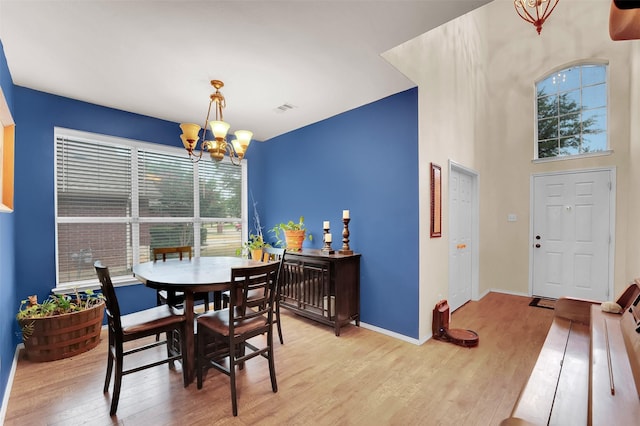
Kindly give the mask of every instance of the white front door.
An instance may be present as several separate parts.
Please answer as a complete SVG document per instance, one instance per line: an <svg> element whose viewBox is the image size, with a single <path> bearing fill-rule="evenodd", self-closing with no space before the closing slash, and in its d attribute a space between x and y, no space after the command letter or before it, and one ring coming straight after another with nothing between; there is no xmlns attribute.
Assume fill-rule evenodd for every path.
<svg viewBox="0 0 640 426"><path fill-rule="evenodd" d="M448 301L451 311L455 310L470 300L472 296L472 253L473 243L474 181L475 177L457 168L450 168L449 191L450 221L449 229L450 235L449 246L449 296Z"/></svg>
<svg viewBox="0 0 640 426"><path fill-rule="evenodd" d="M554 298L569 296L603 301L608 299L610 284L610 254L613 217L611 213L612 199L612 170L603 170L540 175L533 177L532 256L532 292L534 296Z"/></svg>

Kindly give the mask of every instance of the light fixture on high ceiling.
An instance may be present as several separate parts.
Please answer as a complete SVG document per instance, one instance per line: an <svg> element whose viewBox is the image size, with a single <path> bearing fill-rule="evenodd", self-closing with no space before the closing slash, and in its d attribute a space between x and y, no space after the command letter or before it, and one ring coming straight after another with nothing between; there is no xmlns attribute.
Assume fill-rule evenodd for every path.
<svg viewBox="0 0 640 426"><path fill-rule="evenodd" d="M212 159L218 162L222 160L227 152L233 165L240 165L253 136L252 132L245 130L239 130L234 132L236 138L229 143L226 138L230 125L223 121L223 110L226 106L226 101L219 89L223 87L224 83L219 80L211 80L211 85L216 89L215 93L211 94L209 106L205 122L203 127L192 123L184 123L179 125L183 132L180 136L192 162L197 162L201 160L204 151L208 151ZM202 128L202 142L199 154L195 153L199 137L199 133ZM207 128L209 124L214 137L214 141L206 140ZM215 102L215 121L209 121L211 109Z"/></svg>
<svg viewBox="0 0 640 426"><path fill-rule="evenodd" d="M540 35L542 27L545 21L550 15L560 0L514 0L514 6L519 16L526 21L533 24Z"/></svg>

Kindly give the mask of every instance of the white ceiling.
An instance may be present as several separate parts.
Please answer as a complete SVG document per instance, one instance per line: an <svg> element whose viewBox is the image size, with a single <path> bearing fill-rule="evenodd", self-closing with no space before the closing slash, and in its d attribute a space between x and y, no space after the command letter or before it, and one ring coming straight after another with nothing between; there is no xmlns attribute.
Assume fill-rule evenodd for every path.
<svg viewBox="0 0 640 426"><path fill-rule="evenodd" d="M210 79L220 79L226 84L222 91L228 101L224 119L232 125L232 130L244 128L254 131L254 139L265 140L416 86L382 58L381 53L489 2L485 0L427 0L259 1L164 1L142 0L132 1L0 0L0 36L14 84L41 91L175 122L204 123L209 97L213 90L209 83ZM289 103L294 109L282 113L277 107Z"/></svg>

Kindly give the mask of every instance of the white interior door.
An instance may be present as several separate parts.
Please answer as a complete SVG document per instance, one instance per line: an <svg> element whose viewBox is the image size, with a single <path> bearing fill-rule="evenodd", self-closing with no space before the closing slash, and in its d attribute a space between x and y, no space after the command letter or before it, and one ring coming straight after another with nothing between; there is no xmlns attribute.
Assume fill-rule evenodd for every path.
<svg viewBox="0 0 640 426"><path fill-rule="evenodd" d="M474 207L474 182L476 177L457 168L451 167L449 177L449 206L450 210L449 239L449 295L448 302L452 311L460 307L472 298L473 264Z"/></svg>
<svg viewBox="0 0 640 426"><path fill-rule="evenodd" d="M533 176L533 187L532 292L534 296L554 298L569 296L603 301L608 299L610 284L610 255L613 218L611 210L612 184L612 170L590 171Z"/></svg>

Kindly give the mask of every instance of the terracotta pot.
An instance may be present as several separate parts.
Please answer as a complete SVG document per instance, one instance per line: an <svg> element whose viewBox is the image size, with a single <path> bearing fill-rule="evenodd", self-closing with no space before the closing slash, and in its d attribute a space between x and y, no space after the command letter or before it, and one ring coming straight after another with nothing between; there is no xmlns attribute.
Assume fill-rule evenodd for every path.
<svg viewBox="0 0 640 426"><path fill-rule="evenodd" d="M26 357L33 362L51 361L74 356L87 351L97 346L100 341L101 328L104 316L105 303L103 302L86 310L48 317L18 320L21 328L26 327L30 328L28 336L23 335Z"/></svg>
<svg viewBox="0 0 640 426"><path fill-rule="evenodd" d="M287 250L292 251L300 251L302 247L303 242L305 239L306 230L287 230L284 231L286 243Z"/></svg>
<svg viewBox="0 0 640 426"><path fill-rule="evenodd" d="M251 259L261 261L262 255L262 249L255 249L251 250Z"/></svg>

